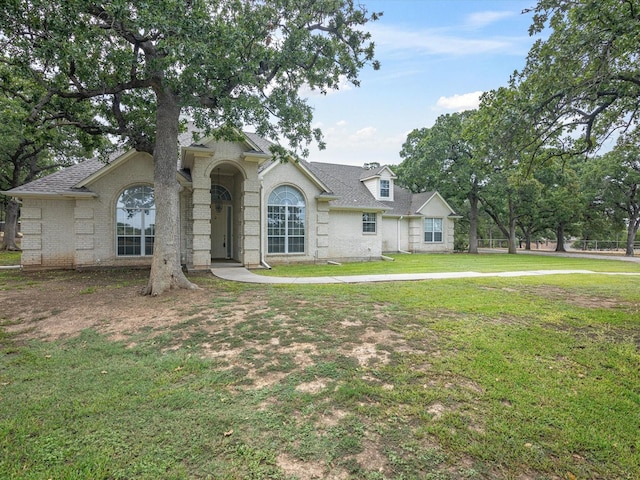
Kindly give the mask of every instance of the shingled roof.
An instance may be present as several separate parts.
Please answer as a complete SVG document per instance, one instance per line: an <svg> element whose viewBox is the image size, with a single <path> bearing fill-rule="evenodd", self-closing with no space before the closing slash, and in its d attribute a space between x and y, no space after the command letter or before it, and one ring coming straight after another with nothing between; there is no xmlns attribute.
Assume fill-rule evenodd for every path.
<svg viewBox="0 0 640 480"><path fill-rule="evenodd" d="M5 193L18 197L22 195L73 195L92 194L87 188L73 188L78 184L127 152L123 150L119 150L109 155L106 160L98 157L86 160L46 176L10 190ZM187 124L187 130L178 136L178 143L180 147L200 145L198 131L193 124ZM257 149L252 150L256 153L269 154L272 143L254 133L242 132ZM185 178L189 178L188 172L179 171Z"/></svg>
<svg viewBox="0 0 640 480"><path fill-rule="evenodd" d="M391 210L387 212L387 215L396 216L402 216L419 215L418 210L437 192L433 191L418 193L412 193L408 190L394 184L394 202L383 202L391 208Z"/></svg>
<svg viewBox="0 0 640 480"><path fill-rule="evenodd" d="M15 188L6 192L16 196L31 194L70 195L81 193L91 193L88 189L83 188L79 189L73 187L81 181L105 166L105 162L97 158L93 158L82 162L26 184Z"/></svg>
<svg viewBox="0 0 640 480"><path fill-rule="evenodd" d="M315 162L308 163L304 162L305 164L314 175L331 189L331 193L339 197L330 204L334 207L387 210L391 208L382 202L377 201L361 180L364 168L363 167Z"/></svg>

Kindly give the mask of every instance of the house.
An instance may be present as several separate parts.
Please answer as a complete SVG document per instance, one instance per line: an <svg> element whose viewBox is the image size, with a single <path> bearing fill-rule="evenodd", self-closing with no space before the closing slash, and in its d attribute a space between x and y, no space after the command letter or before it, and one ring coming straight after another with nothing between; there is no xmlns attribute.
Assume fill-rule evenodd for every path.
<svg viewBox="0 0 640 480"><path fill-rule="evenodd" d="M208 139L193 143L191 134L180 136L180 168L176 175L180 186L180 253L182 263L190 270L209 269L213 259L233 260L247 267L283 263L340 261L378 259L386 252L453 252L455 213L438 192L411 193L395 184L395 176L391 168L372 163L361 167L321 163L275 161L269 152L270 142L252 133L245 133L243 141L233 142ZM153 159L149 154L130 150L106 162L91 159L3 193L21 199L22 243L22 262L25 269L150 265L153 252L155 209L153 193Z"/></svg>

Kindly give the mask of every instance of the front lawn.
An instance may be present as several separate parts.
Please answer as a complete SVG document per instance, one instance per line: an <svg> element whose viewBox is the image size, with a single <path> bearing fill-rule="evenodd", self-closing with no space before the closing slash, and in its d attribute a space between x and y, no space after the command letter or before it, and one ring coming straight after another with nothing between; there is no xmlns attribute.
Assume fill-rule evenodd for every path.
<svg viewBox="0 0 640 480"><path fill-rule="evenodd" d="M7 266L20 265L21 261L21 251L0 251L0 266Z"/></svg>
<svg viewBox="0 0 640 480"><path fill-rule="evenodd" d="M640 478L640 276L565 275L538 277L467 279L346 285L243 285L201 275L191 278L204 289L150 298L136 294L145 283L145 271L31 273L0 272L0 478L210 479L507 479ZM520 254L508 270L567 268L639 271L638 264L587 262L552 267ZM500 256L424 256L420 272L438 262L459 262L459 269L479 271L497 267ZM384 262L385 269L400 263Z"/></svg>
<svg viewBox="0 0 640 480"><path fill-rule="evenodd" d="M289 276L293 277L316 276L410 273L454 272L469 271L488 273L493 272L535 270L581 269L602 272L640 272L640 264L621 260L584 258L573 256L568 257L551 254L542 255L522 254L511 255L498 253L474 255L468 254L395 254L387 256L393 261L376 260L368 262L347 263L336 265L321 262L314 264L273 265L271 270L259 269L255 273L273 276Z"/></svg>

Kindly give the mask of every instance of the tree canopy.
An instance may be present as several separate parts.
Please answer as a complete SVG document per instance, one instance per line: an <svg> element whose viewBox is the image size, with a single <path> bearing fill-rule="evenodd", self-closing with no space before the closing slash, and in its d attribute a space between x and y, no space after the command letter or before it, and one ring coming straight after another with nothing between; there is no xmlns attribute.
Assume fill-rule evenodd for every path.
<svg viewBox="0 0 640 480"><path fill-rule="evenodd" d="M84 158L105 143L103 138L89 135L80 130L64 126L63 111L71 112L78 118L92 114L87 105L78 105L68 101L48 101L46 91L30 77L21 76L16 72L0 64L0 154L0 192L17 187L61 167L70 165L79 159ZM16 200L8 199L3 202L6 211L5 232L1 249L18 250L15 240L16 227L19 207Z"/></svg>
<svg viewBox="0 0 640 480"><path fill-rule="evenodd" d="M538 40L528 54L526 66L512 78L513 84L528 101L527 111L539 132L538 139L542 145L552 137L564 139L562 152L581 153L591 151L610 135L634 129L637 124L640 104L640 75L637 64L638 33L640 29L640 3L636 0L590 0L577 2L572 0L539 0L534 10L534 20L530 30L531 34L549 31L548 38Z"/></svg>
<svg viewBox="0 0 640 480"><path fill-rule="evenodd" d="M380 16L349 0L316 0L312 2L293 0L159 0L155 2L70 0L13 0L0 5L0 27L4 50L2 61L23 72L27 72L46 89L50 98L72 99L91 104L95 112L92 123L69 116L69 123L92 133L122 135L130 147L153 153L156 200L156 238L151 274L146 293L157 295L169 288L194 288L182 273L179 258L177 213L178 188L175 176L178 156L177 137L182 116L190 115L199 126L218 135L230 135L243 125L252 125L259 134L275 139L283 137L291 148L304 155L311 140L322 144L321 132L311 127L312 109L299 94L303 86L323 92L337 88L344 79L358 86L358 73L367 63L377 68L370 36L363 27ZM287 150L280 146L275 153L284 156Z"/></svg>

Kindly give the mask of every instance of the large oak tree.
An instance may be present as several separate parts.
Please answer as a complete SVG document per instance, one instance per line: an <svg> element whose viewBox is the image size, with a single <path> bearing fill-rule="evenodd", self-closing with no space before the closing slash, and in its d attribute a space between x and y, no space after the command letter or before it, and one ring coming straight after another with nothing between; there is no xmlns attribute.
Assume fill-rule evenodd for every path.
<svg viewBox="0 0 640 480"><path fill-rule="evenodd" d="M359 72L368 63L377 68L369 35L362 27L379 16L350 0L159 0L153 2L70 0L9 0L0 7L1 36L4 49L3 61L30 72L48 91L51 96L89 102L94 106L97 122L90 125L79 121L77 125L95 133L121 133L132 147L153 153L157 220L154 252L150 277L145 293L155 295L171 288L196 288L183 274L179 260L178 225L178 187L176 179L179 125L183 115L191 115L198 125L223 135L244 124L253 125L258 133L271 138L284 138L292 149L304 155L309 142L317 141L322 145L321 132L311 127L312 109L299 94L303 87L323 91L336 88L345 80L357 85ZM285 155L284 149L278 149L276 154Z"/></svg>
<svg viewBox="0 0 640 480"><path fill-rule="evenodd" d="M638 32L640 28L640 2L636 0L539 0L534 10L534 21L529 33L535 34L543 32L548 36L537 41L529 52L525 68L513 77L513 84L528 101L528 113L538 134L539 145L544 146L548 138L561 138L565 140L563 153L579 154L591 151L613 134L634 129L640 113L640 71L638 67Z"/></svg>

